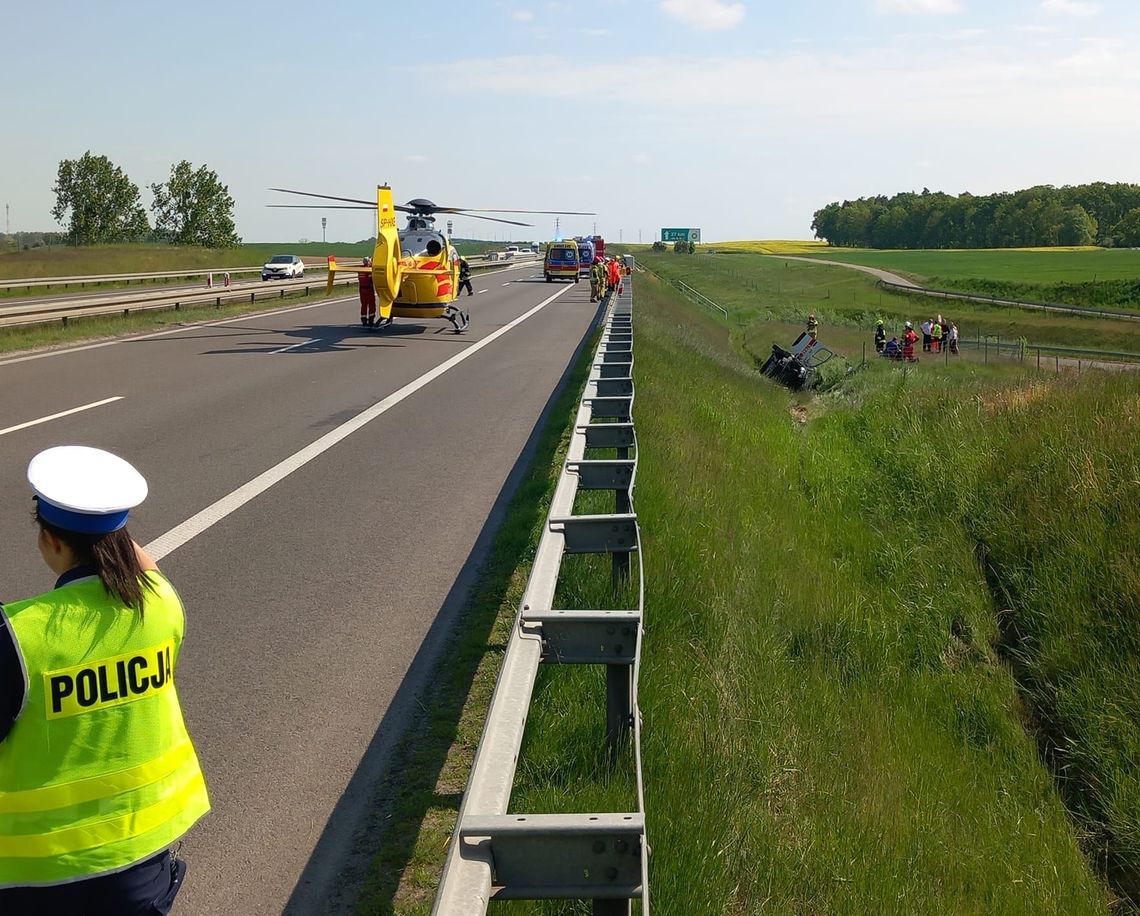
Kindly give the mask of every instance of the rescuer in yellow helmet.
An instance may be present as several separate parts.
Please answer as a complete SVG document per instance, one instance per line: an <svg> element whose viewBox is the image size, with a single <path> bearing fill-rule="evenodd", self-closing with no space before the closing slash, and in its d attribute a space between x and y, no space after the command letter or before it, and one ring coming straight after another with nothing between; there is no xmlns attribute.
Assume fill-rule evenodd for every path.
<svg viewBox="0 0 1140 916"><path fill-rule="evenodd" d="M169 849L210 807L205 782L182 716L174 680L184 629L183 607L175 589L125 530L129 510L146 499L147 482L130 464L106 450L67 445L40 452L28 466L28 479L35 493L39 553L58 578L53 591L0 608L0 914L168 913L182 881L186 866Z"/></svg>

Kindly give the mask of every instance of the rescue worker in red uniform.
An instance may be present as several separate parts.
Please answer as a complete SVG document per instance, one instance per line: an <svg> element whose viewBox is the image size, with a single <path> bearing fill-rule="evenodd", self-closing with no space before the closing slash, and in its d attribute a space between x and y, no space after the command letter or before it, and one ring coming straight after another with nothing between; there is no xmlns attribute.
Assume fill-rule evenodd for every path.
<svg viewBox="0 0 1140 916"><path fill-rule="evenodd" d="M902 348L903 358L907 361L917 361L914 355L915 344L918 339L918 335L914 332L911 321L905 322L905 332L903 336L903 344Z"/></svg>
<svg viewBox="0 0 1140 916"><path fill-rule="evenodd" d="M610 258L608 266L608 291L612 293L613 291L617 290L621 282L621 273L616 258Z"/></svg>
<svg viewBox="0 0 1140 916"><path fill-rule="evenodd" d="M376 326L377 307L370 258L364 257L362 266L369 269L358 273L360 306L360 319L363 327L372 327Z"/></svg>

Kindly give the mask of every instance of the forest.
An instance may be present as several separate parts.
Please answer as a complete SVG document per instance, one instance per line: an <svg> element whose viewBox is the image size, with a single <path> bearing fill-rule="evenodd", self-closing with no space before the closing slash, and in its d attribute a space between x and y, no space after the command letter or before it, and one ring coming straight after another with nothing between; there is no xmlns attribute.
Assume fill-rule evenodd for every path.
<svg viewBox="0 0 1140 916"><path fill-rule="evenodd" d="M1084 185L1058 187L1043 185L1018 191L976 196L967 192L957 195L929 191L899 193L892 197L880 196L831 203L815 212L811 228L817 237L834 246L885 249L936 249L1077 246L1140 247L1140 184L1098 182Z"/></svg>

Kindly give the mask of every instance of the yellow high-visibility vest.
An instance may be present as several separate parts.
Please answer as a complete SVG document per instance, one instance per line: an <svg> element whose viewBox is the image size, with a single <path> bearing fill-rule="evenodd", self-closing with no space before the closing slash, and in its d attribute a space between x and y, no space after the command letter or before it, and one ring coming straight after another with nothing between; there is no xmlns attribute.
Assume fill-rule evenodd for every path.
<svg viewBox="0 0 1140 916"><path fill-rule="evenodd" d="M158 853L182 836L210 807L205 782L184 722L173 682L184 629L183 607L175 589L162 575L150 571L141 615L110 597L97 577L85 578L3 609L28 675L24 709L6 739L0 742L0 887L67 883L123 869Z"/></svg>

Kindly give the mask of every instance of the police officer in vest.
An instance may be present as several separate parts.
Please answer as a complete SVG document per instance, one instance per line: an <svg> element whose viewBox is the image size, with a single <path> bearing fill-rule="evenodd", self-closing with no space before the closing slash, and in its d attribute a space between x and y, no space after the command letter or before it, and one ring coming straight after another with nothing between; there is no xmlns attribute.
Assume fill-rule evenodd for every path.
<svg viewBox="0 0 1140 916"><path fill-rule="evenodd" d="M29 464L28 479L35 493L39 552L58 579L53 591L0 608L0 914L51 916L169 913L186 868L169 850L210 807L204 779L181 712L173 680L184 630L183 608L176 590L126 531L127 512L147 497L147 482L128 462L100 449L66 445L41 452Z"/></svg>

